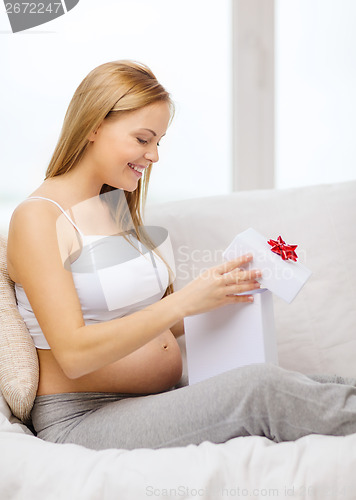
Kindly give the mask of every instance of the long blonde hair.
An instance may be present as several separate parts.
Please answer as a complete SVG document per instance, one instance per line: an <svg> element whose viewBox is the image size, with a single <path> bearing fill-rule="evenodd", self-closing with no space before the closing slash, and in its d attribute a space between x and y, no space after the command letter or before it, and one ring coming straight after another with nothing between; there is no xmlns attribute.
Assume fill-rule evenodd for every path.
<svg viewBox="0 0 356 500"><path fill-rule="evenodd" d="M150 69L142 63L124 60L102 64L90 72L78 86L68 107L59 139L47 169L45 179L64 174L75 167L83 157L89 145L89 136L92 131L96 130L103 121L114 119L125 113L136 110L159 101L165 102L170 106L172 120L174 112L174 105L170 95L158 81ZM125 191L127 206L137 234L143 235L143 213L152 166L150 165L139 180L137 189L132 192ZM125 212L120 206L110 207L111 212L116 221L125 217ZM102 186L100 194L104 194L116 189L106 184ZM155 247L146 234L145 241L151 248ZM169 293L173 290L171 284L165 293Z"/></svg>

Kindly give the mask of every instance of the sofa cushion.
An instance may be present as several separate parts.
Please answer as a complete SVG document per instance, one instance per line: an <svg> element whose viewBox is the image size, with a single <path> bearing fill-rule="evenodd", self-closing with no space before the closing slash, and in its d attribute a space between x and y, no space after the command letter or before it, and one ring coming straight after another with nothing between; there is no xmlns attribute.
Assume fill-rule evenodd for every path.
<svg viewBox="0 0 356 500"><path fill-rule="evenodd" d="M25 422L29 421L30 414L36 395L38 385L39 371L37 352L31 337L18 311L14 291L14 284L7 273L6 252L7 239L0 235L0 388L3 395L14 415Z"/></svg>

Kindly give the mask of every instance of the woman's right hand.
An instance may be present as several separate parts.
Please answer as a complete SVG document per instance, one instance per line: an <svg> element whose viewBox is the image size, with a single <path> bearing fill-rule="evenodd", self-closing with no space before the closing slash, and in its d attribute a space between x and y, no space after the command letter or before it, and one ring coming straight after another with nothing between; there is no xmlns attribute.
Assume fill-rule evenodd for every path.
<svg viewBox="0 0 356 500"><path fill-rule="evenodd" d="M241 293L259 289L261 285L256 279L262 277L262 272L257 269L248 271L240 267L252 261L253 257L251 254L246 254L235 259L213 267L206 270L198 277L180 290L174 293L179 300L185 317L205 312L232 303L253 302L253 295L236 295Z"/></svg>

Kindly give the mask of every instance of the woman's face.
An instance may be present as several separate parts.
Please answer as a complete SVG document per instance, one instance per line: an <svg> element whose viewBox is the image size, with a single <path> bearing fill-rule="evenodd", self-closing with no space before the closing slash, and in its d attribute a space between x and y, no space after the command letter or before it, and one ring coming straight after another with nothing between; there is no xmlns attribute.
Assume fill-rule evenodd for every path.
<svg viewBox="0 0 356 500"><path fill-rule="evenodd" d="M159 159L158 152L159 141L166 132L170 118L170 111L167 102L158 102L135 111L129 112L118 118L104 120L98 129L90 135L89 139L91 143L87 151L86 159L99 185L105 184L128 191L134 191L137 187L138 181L142 175L143 170Z"/></svg>

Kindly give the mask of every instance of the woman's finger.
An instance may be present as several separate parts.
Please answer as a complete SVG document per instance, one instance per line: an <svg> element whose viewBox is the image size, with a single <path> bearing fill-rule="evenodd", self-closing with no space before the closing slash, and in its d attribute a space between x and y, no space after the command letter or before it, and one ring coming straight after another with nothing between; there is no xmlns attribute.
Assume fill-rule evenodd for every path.
<svg viewBox="0 0 356 500"><path fill-rule="evenodd" d="M226 285L229 285L235 283L239 283L245 281L251 281L261 277L263 275L262 274L261 270L257 269L249 271L246 271L242 269L239 269L232 271L229 273L225 273L223 276Z"/></svg>
<svg viewBox="0 0 356 500"><path fill-rule="evenodd" d="M252 302L254 301L254 299L253 295L230 295L232 296L227 296L227 304L230 303Z"/></svg>
<svg viewBox="0 0 356 500"><path fill-rule="evenodd" d="M241 293L249 291L256 290L261 288L261 284L257 282L253 281L248 281L250 282L245 282L238 284L234 284L226 287L226 295L238 294Z"/></svg>
<svg viewBox="0 0 356 500"><path fill-rule="evenodd" d="M220 274L224 274L230 272L239 267L252 261L254 256L250 253L248 253L231 260L217 266L216 269Z"/></svg>
<svg viewBox="0 0 356 500"><path fill-rule="evenodd" d="M251 280L262 277L262 271L258 269L248 271L242 270L239 273L239 279L246 280Z"/></svg>

